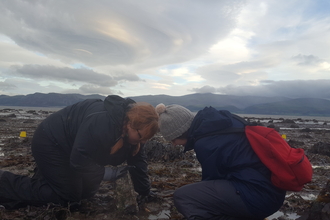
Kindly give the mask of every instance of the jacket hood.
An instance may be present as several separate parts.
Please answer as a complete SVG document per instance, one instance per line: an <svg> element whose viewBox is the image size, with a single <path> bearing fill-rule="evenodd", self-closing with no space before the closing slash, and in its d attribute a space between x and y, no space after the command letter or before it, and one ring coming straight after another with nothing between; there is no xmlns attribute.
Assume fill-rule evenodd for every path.
<svg viewBox="0 0 330 220"><path fill-rule="evenodd" d="M129 98L125 99L119 96L115 95L110 95L105 98L104 102L104 106L107 111L109 116L114 120L116 127L117 125L117 130L118 134L122 134L122 129L126 114L127 111L131 108L131 104L135 104L135 101Z"/></svg>
<svg viewBox="0 0 330 220"><path fill-rule="evenodd" d="M192 150L195 142L195 139L199 137L200 136L229 128L233 125L231 113L230 112L225 110L221 110L219 111L212 107L205 107L205 108L197 113L188 132L188 138L187 143L185 146L185 151Z"/></svg>
<svg viewBox="0 0 330 220"><path fill-rule="evenodd" d="M115 95L110 95L106 97L104 101L104 105L106 109L110 114L113 113L124 110L127 110L129 105L135 103L135 101L129 98L125 99L119 96Z"/></svg>

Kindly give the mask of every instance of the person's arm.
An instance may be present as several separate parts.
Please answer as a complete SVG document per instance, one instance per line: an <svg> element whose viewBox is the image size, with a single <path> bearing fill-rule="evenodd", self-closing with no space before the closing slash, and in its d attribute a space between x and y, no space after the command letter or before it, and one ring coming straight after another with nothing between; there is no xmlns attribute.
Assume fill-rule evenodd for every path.
<svg viewBox="0 0 330 220"><path fill-rule="evenodd" d="M145 153L144 147L141 143L141 147L139 152L134 156L130 155L127 161L128 165L131 166L135 166L131 168L130 167L129 171L131 175L134 186L135 191L141 195L148 195L150 191L151 186L150 185L150 180L148 174L148 170L147 157Z"/></svg>

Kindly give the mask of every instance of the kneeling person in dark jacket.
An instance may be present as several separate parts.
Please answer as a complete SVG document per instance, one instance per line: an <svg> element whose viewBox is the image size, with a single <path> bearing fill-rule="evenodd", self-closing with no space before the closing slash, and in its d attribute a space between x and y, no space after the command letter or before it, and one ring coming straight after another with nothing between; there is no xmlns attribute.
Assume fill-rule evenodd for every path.
<svg viewBox="0 0 330 220"><path fill-rule="evenodd" d="M37 128L32 140L32 152L38 168L38 174L31 178L26 176L16 175L10 172L0 170L0 203L7 208L16 208L28 205L41 205L52 203L66 205L70 202L78 202L82 199L90 198L95 195L102 180L115 180L129 171L131 175L135 190L141 197L148 196L150 192L150 183L147 171L146 157L143 147L143 143L154 135L158 130L158 116L154 107L146 103L136 103L132 100L113 95L107 97L104 101L96 99L89 99L64 108L46 118ZM120 168L104 167L108 165L117 166L126 161L129 166Z"/></svg>
<svg viewBox="0 0 330 220"><path fill-rule="evenodd" d="M219 111L211 107L207 107L198 112L196 116L187 109L179 105L171 105L167 106L160 104L155 108L160 117L159 120L160 132L166 140L171 141L173 145L183 145L186 151L194 149L196 156L202 167L202 181L184 186L175 191L174 196L174 203L179 212L183 214L187 219L221 219L232 220L263 219L277 211L283 204L286 192L274 186L271 181L271 172L260 160L251 147L244 133L230 133L209 135L230 128L243 128L244 124L232 116L231 112L225 111Z"/></svg>

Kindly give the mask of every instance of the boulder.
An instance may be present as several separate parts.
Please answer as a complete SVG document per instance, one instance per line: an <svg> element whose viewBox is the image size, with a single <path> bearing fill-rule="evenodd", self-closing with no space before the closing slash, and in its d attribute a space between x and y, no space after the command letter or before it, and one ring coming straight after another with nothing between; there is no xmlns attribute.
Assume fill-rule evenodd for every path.
<svg viewBox="0 0 330 220"><path fill-rule="evenodd" d="M330 220L330 180L328 180L326 185L320 192L317 198L312 204L310 210L299 218L296 220Z"/></svg>
<svg viewBox="0 0 330 220"><path fill-rule="evenodd" d="M309 152L312 153L323 155L325 155L330 156L330 145L329 143L319 142L315 144L311 147L311 148Z"/></svg>

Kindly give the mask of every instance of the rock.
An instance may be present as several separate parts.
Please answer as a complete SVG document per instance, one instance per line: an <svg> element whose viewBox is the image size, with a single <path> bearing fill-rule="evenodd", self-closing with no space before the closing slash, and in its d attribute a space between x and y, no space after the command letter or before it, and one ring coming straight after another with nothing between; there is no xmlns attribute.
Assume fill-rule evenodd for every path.
<svg viewBox="0 0 330 220"><path fill-rule="evenodd" d="M287 142L291 147L298 148L302 148L300 147L306 144L303 142L298 141L294 140L290 140Z"/></svg>
<svg viewBox="0 0 330 220"><path fill-rule="evenodd" d="M266 127L271 128L275 129L277 132L280 132L280 127L273 125L275 124L271 124Z"/></svg>
<svg viewBox="0 0 330 220"><path fill-rule="evenodd" d="M118 211L122 212L126 214L136 214L139 210L136 200L137 193L134 190L134 189L131 178L129 174L126 174L125 176L117 180L116 179L115 188L115 196L116 204Z"/></svg>
<svg viewBox="0 0 330 220"><path fill-rule="evenodd" d="M35 123L35 120L31 119L28 119L24 121L21 123L27 124L31 123Z"/></svg>
<svg viewBox="0 0 330 220"><path fill-rule="evenodd" d="M280 220L291 220L287 217L285 216L281 216L277 219Z"/></svg>
<svg viewBox="0 0 330 220"><path fill-rule="evenodd" d="M183 161L179 161L178 164L180 167L194 167L194 164L191 162L187 160L181 160Z"/></svg>
<svg viewBox="0 0 330 220"><path fill-rule="evenodd" d="M304 135L300 135L299 138L302 138L313 139L313 137L307 134L302 134Z"/></svg>
<svg viewBox="0 0 330 220"><path fill-rule="evenodd" d="M313 131L309 128L305 128L300 130L302 132L309 132Z"/></svg>
<svg viewBox="0 0 330 220"><path fill-rule="evenodd" d="M329 203L325 205L321 211L321 214L322 220L330 220L330 205Z"/></svg>
<svg viewBox="0 0 330 220"><path fill-rule="evenodd" d="M149 161L158 162L162 161L163 162L172 161L180 159L182 159L185 157L184 152L184 150L182 146L174 146L170 143L165 141L161 136L155 136L146 143L144 147L147 155L147 160Z"/></svg>
<svg viewBox="0 0 330 220"><path fill-rule="evenodd" d="M330 145L329 143L319 142L315 144L311 147L311 148L309 152L312 153L324 155L330 156Z"/></svg>
<svg viewBox="0 0 330 220"><path fill-rule="evenodd" d="M319 202L330 203L330 181L329 179L326 185L320 192L316 200Z"/></svg>
<svg viewBox="0 0 330 220"><path fill-rule="evenodd" d="M301 217L296 220L330 220L330 181L329 179L325 187L322 189L317 198L312 204L310 210Z"/></svg>
<svg viewBox="0 0 330 220"><path fill-rule="evenodd" d="M280 123L284 123L295 124L295 121L290 119L286 119L284 120Z"/></svg>

